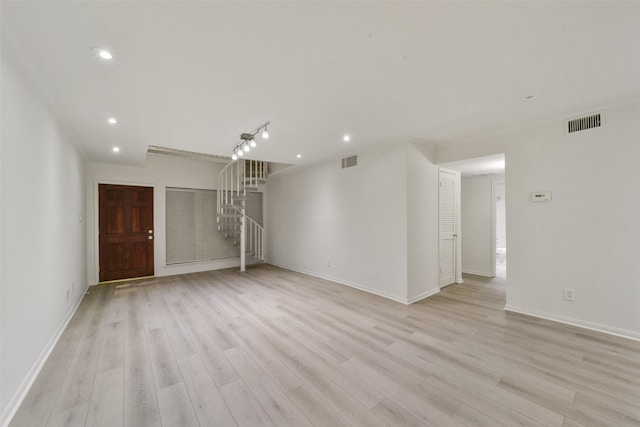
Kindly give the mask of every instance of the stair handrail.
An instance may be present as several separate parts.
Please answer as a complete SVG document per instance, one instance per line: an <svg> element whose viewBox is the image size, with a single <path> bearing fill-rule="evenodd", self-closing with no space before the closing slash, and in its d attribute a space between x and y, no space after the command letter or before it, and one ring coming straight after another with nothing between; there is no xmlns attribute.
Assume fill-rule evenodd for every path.
<svg viewBox="0 0 640 427"><path fill-rule="evenodd" d="M234 191L238 194L240 193L240 187L239 168L236 161L231 161L219 172L218 177L217 206L218 221L219 223L219 215L223 213L223 206L231 204L231 197Z"/></svg>
<svg viewBox="0 0 640 427"><path fill-rule="evenodd" d="M254 257L263 260L265 259L265 240L264 238L265 232L264 228L249 216L245 215L247 229L246 234L247 244L247 248L248 252L252 252Z"/></svg>

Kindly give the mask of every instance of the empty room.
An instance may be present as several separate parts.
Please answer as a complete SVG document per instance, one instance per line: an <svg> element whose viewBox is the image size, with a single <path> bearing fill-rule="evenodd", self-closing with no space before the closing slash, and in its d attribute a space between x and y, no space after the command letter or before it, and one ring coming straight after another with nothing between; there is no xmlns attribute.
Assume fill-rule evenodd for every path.
<svg viewBox="0 0 640 427"><path fill-rule="evenodd" d="M640 24L640 2L546 2L0 1L0 426L249 426L640 426Z"/></svg>

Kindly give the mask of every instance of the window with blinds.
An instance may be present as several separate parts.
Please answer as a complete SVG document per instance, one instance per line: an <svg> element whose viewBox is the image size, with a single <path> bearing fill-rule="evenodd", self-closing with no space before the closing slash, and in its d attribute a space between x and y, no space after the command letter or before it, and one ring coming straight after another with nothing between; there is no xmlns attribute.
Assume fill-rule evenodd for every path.
<svg viewBox="0 0 640 427"><path fill-rule="evenodd" d="M239 257L239 247L234 246L232 242L224 238L223 234L217 231L216 212L216 190L174 188L167 187L166 192L166 264L173 264L185 263ZM247 215L263 226L263 201L262 192L247 193L246 209Z"/></svg>
<svg viewBox="0 0 640 427"><path fill-rule="evenodd" d="M166 188L166 264L173 264L238 257L238 251L231 242L225 240L223 235L217 231L216 218L216 191L195 189Z"/></svg>

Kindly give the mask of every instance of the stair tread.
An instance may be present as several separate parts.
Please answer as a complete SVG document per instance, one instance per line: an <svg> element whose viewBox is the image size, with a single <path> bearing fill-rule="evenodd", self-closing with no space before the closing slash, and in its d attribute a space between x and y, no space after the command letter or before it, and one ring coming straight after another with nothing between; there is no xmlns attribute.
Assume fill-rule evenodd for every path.
<svg viewBox="0 0 640 427"><path fill-rule="evenodd" d="M245 215L242 214L234 213L224 213L217 215L221 218L241 218Z"/></svg>

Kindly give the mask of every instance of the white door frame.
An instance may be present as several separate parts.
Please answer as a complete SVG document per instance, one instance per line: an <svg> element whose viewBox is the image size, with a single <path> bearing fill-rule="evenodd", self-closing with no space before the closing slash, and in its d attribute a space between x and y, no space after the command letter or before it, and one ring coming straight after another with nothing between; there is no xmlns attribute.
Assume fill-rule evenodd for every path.
<svg viewBox="0 0 640 427"><path fill-rule="evenodd" d="M454 242L454 283L463 283L462 274L462 248L461 243L462 239L461 230L461 217L460 213L461 205L461 175L460 171L439 167L439 177L438 181L440 182L440 173L443 172L454 175L454 215L455 219ZM439 228L438 239L438 268L440 268L440 230ZM438 283L441 288L448 285L440 285L440 272L438 272ZM440 227L440 209L438 209L438 224ZM441 199L438 195L438 201ZM438 188L440 189L440 184Z"/></svg>
<svg viewBox="0 0 640 427"><path fill-rule="evenodd" d="M499 182L505 182L502 180L500 181L495 175L491 175L491 198L492 202L491 207L491 234L492 238L491 243L491 270L490 268L491 277L496 277L496 257L497 223L497 210L496 187Z"/></svg>
<svg viewBox="0 0 640 427"><path fill-rule="evenodd" d="M493 199L492 208L492 234L493 238L492 243L492 277L496 277L496 264L497 242L497 198L496 200L497 193L496 189L497 185L504 185L505 189L504 193L506 199L506 182L505 175L504 174L500 175L492 175L492 201ZM506 213L506 203L505 205L505 215Z"/></svg>

